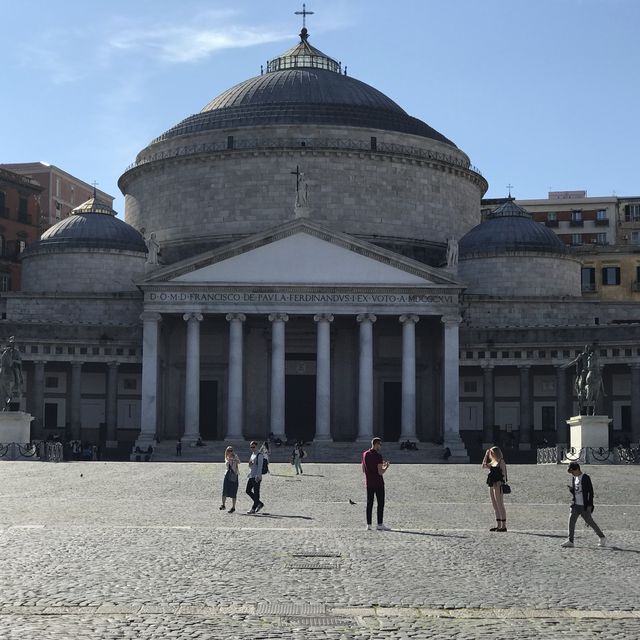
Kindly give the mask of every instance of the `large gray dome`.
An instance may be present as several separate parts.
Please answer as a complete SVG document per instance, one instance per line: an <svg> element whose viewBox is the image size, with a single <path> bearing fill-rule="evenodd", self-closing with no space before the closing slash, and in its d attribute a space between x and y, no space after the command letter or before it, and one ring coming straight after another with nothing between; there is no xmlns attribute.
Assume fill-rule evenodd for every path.
<svg viewBox="0 0 640 640"><path fill-rule="evenodd" d="M119 249L146 253L147 249L144 240L139 232L128 224L116 217L115 212L105 203L100 201L93 197L73 210L70 215L44 232L39 241L29 246L22 255L44 250L78 248Z"/></svg>
<svg viewBox="0 0 640 640"><path fill-rule="evenodd" d="M486 220L472 229L462 237L459 243L459 254L460 260L477 257L497 255L514 252L530 252L560 254L567 254L568 249L555 233L542 224L535 222L530 214L510 199L489 215Z"/></svg>
<svg viewBox="0 0 640 640"><path fill-rule="evenodd" d="M363 127L406 133L433 139L455 147L454 143L422 121L409 115L396 103L381 92L367 84L342 73L341 65L307 43L307 29L303 30L299 44L268 63L266 73L242 82L223 93L209 103L198 113L187 118L154 140L158 142L178 136L216 129L281 124L312 124Z"/></svg>

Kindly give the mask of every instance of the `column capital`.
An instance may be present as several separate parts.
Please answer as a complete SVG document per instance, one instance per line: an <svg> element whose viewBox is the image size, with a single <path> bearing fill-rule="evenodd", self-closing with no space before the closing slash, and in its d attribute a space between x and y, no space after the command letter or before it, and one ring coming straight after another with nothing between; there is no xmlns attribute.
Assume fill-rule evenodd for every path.
<svg viewBox="0 0 640 640"><path fill-rule="evenodd" d="M319 322L324 321L331 322L335 319L334 318L333 314L327 313L321 313L323 314L318 314L314 315L314 320L315 322Z"/></svg>
<svg viewBox="0 0 640 640"><path fill-rule="evenodd" d="M482 363L480 367L484 370L482 371L488 372L493 371L496 367L496 365L492 363Z"/></svg>
<svg viewBox="0 0 640 640"><path fill-rule="evenodd" d="M628 364L631 369L640 369L640 362L633 362Z"/></svg>
<svg viewBox="0 0 640 640"><path fill-rule="evenodd" d="M278 321L287 322L289 318L288 314L284 313L273 313L268 316L269 321L274 322Z"/></svg>
<svg viewBox="0 0 640 640"><path fill-rule="evenodd" d="M226 320L230 322L236 320L241 322L245 322L246 320L246 315L242 313L228 313L226 316Z"/></svg>
<svg viewBox="0 0 640 640"><path fill-rule="evenodd" d="M419 316L415 314L404 314L399 317L399 321L401 324L412 323L416 324L419 320Z"/></svg>
<svg viewBox="0 0 640 640"><path fill-rule="evenodd" d="M116 369L118 368L120 363L116 361L112 361L107 363L109 368Z"/></svg>
<svg viewBox="0 0 640 640"><path fill-rule="evenodd" d="M517 367L520 370L527 370L531 369L532 364L518 364Z"/></svg>
<svg viewBox="0 0 640 640"><path fill-rule="evenodd" d="M203 319L203 315L199 313L195 312L191 312L189 313L185 313L183 316L183 320L187 322L191 320L195 320L200 323Z"/></svg>
<svg viewBox="0 0 640 640"><path fill-rule="evenodd" d="M444 315L440 317L441 321L445 326L448 325L454 325L452 324L459 325L462 321L462 320L461 316L451 314L453 315Z"/></svg>
<svg viewBox="0 0 640 640"><path fill-rule="evenodd" d="M357 322L361 323L364 322L368 322L375 323L377 319L376 315L371 313L361 313L363 314L358 314L356 317Z"/></svg>
<svg viewBox="0 0 640 640"><path fill-rule="evenodd" d="M140 315L140 320L144 322L154 322L159 323L162 321L162 317L160 313L144 311Z"/></svg>
<svg viewBox="0 0 640 640"><path fill-rule="evenodd" d="M71 361L70 363L71 367L80 369L84 365L84 361Z"/></svg>

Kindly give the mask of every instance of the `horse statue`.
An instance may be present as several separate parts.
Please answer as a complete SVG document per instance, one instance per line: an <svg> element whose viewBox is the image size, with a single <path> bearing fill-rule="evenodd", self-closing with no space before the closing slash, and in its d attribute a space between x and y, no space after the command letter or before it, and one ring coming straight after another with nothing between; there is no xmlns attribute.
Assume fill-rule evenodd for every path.
<svg viewBox="0 0 640 640"><path fill-rule="evenodd" d="M22 372L22 361L18 350L15 345L15 340L13 336L9 339L9 344L2 351L0 355L0 409L7 412L15 394L20 399L22 392L23 379Z"/></svg>

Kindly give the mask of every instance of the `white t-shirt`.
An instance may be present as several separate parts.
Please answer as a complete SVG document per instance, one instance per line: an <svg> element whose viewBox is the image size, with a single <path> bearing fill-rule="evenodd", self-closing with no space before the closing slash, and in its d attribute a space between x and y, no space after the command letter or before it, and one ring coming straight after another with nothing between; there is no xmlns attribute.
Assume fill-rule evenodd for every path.
<svg viewBox="0 0 640 640"><path fill-rule="evenodd" d="M579 506L584 506L584 498L582 490L582 473L578 476L574 476L573 481L574 492L575 500L575 504Z"/></svg>

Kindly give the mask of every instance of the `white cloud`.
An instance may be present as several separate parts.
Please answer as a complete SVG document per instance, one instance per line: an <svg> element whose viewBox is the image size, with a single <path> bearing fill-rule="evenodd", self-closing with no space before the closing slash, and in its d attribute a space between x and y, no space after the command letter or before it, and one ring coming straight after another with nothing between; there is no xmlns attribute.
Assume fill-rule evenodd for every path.
<svg viewBox="0 0 640 640"><path fill-rule="evenodd" d="M141 28L125 30L109 38L109 43L114 49L145 53L166 62L181 63L199 61L220 50L247 47L291 38L291 34L266 31L240 27L212 27L179 26L175 27L159 27Z"/></svg>

